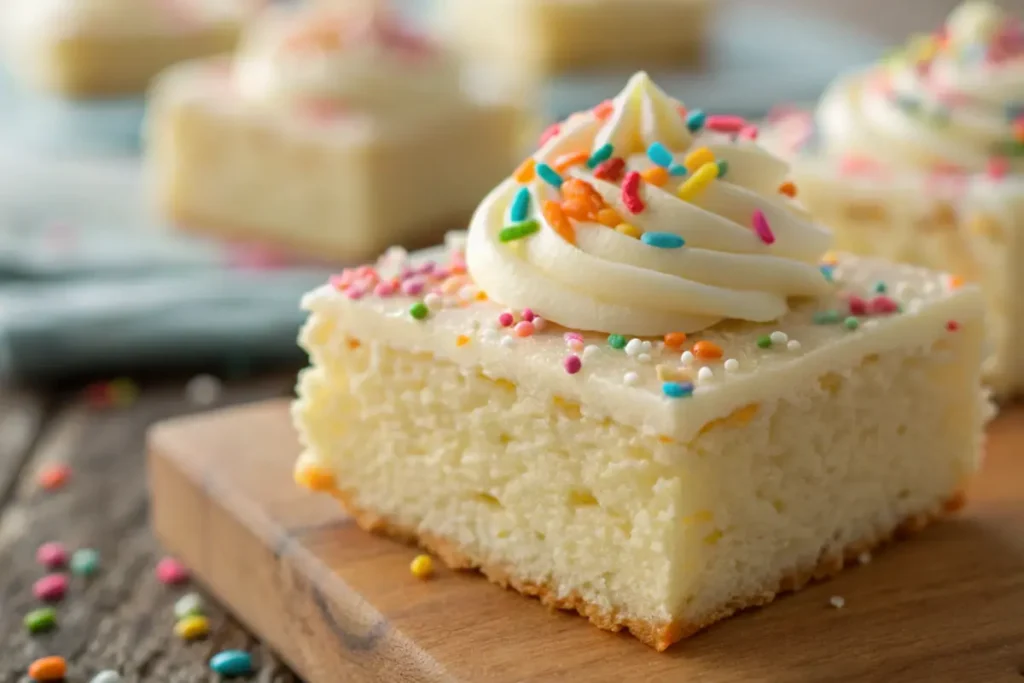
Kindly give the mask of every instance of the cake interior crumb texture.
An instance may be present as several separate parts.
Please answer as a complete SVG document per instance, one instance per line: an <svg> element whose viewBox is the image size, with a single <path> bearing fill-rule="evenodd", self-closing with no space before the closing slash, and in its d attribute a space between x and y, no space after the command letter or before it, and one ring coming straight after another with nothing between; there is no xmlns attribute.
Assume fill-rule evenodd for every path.
<svg viewBox="0 0 1024 683"><path fill-rule="evenodd" d="M816 575L828 575L906 526L917 527L955 505L977 463L979 426L986 405L977 392L981 325L972 323L927 345L867 355L814 378L778 388L776 397L752 402L706 424L685 442L588 411L587 406L444 359L364 338L331 315L314 311L301 336L314 364L302 374L294 414L309 459L333 469L340 496L366 526L404 530L436 550L457 547L460 561L556 605L575 608L605 629L626 628L658 650L742 608L765 603Z"/></svg>

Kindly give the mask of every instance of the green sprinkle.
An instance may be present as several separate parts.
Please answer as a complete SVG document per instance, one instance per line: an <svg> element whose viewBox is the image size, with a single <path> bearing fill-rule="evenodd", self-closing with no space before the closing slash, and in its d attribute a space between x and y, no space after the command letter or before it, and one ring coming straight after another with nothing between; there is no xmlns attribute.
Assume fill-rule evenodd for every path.
<svg viewBox="0 0 1024 683"><path fill-rule="evenodd" d="M818 325L835 324L840 322L842 318L838 311L832 310L828 310L826 311L821 311L815 312L812 319L813 323Z"/></svg>
<svg viewBox="0 0 1024 683"><path fill-rule="evenodd" d="M41 633L53 629L56 625L56 610L50 606L30 611L24 618L24 626L31 634Z"/></svg>
<svg viewBox="0 0 1024 683"><path fill-rule="evenodd" d="M538 231L540 226L536 220L532 219L508 226L501 230L499 234L499 240L504 243L521 239L530 235Z"/></svg>
<svg viewBox="0 0 1024 683"><path fill-rule="evenodd" d="M874 291L877 293L883 294L887 292L887 285L881 281L875 284Z"/></svg>
<svg viewBox="0 0 1024 683"><path fill-rule="evenodd" d="M617 349L623 349L626 344L626 340L623 335L615 334L611 334L608 338L608 343L612 348Z"/></svg>
<svg viewBox="0 0 1024 683"><path fill-rule="evenodd" d="M409 313L415 320L422 320L426 318L429 311L426 305L421 302L416 302L410 306Z"/></svg>
<svg viewBox="0 0 1024 683"><path fill-rule="evenodd" d="M77 576L88 577L95 575L99 569L100 563L99 553L95 550L86 548L77 550L72 554L70 561L70 568L72 573Z"/></svg>
<svg viewBox="0 0 1024 683"><path fill-rule="evenodd" d="M766 349L771 347L773 343L769 335L764 335L757 338L756 343L759 348Z"/></svg>
<svg viewBox="0 0 1024 683"><path fill-rule="evenodd" d="M849 330L856 330L860 325L859 321L856 317L850 316L843 321L843 325Z"/></svg>
<svg viewBox="0 0 1024 683"><path fill-rule="evenodd" d="M725 160L721 160L717 162L718 169L718 173L717 177L721 178L725 177L727 173L729 168L729 163Z"/></svg>

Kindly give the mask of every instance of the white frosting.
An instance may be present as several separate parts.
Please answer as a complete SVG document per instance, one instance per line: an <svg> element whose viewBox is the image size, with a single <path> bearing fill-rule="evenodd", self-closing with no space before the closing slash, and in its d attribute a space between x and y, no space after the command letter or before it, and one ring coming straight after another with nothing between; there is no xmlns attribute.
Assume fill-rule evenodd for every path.
<svg viewBox="0 0 1024 683"><path fill-rule="evenodd" d="M1014 104L1024 104L1024 35L1017 23L988 2L972 2L964 5L949 18L944 35L920 38L911 44L905 56L866 71L842 78L830 88L816 112L824 151L830 155L860 155L896 167L929 168L951 165L969 171L982 170L993 156L1005 156L1015 170L1024 169L1024 156L1014 149L1013 117L1007 112Z"/></svg>
<svg viewBox="0 0 1024 683"><path fill-rule="evenodd" d="M77 34L149 35L199 30L218 23L239 23L265 0L8 0L0 18L12 40L27 40L30 36Z"/></svg>
<svg viewBox="0 0 1024 683"><path fill-rule="evenodd" d="M618 184L599 180L584 166L575 167L570 175L587 181L625 221L645 232L666 233L684 238L683 248L662 249L594 222L574 221L575 245L563 238L542 215L543 201L559 199L559 191L538 177L526 184L531 195L529 218L539 222L540 230L524 239L503 243L498 236L509 223L509 207L522 184L510 178L484 199L473 218L467 244L467 265L478 286L492 299L511 308L529 308L544 318L574 329L638 335L699 331L724 319L771 322L788 312L788 297L820 295L829 289L817 263L830 244L829 234L808 221L777 189L789 167L752 142L709 134L691 135L679 106L642 73L633 77L605 120L593 113L574 116L533 157L539 162L551 162L568 152L594 151L611 142L615 155L625 158L627 170L641 171L654 166L644 152L652 142L661 142L681 165L689 150L706 147L730 166L725 178L715 180L688 202L674 193L686 178L674 177L662 188L642 182L638 193L646 208L633 215L624 204ZM754 211L762 211L774 234L774 243L766 244L751 227Z"/></svg>
<svg viewBox="0 0 1024 683"><path fill-rule="evenodd" d="M282 8L267 13L250 31L236 58L235 81L241 95L250 101L268 104L287 104L309 102L329 103L362 111L397 114L404 111L417 114L424 109L443 105L460 94L460 68L453 57L396 24L393 17L374 7L320 8L294 10Z"/></svg>

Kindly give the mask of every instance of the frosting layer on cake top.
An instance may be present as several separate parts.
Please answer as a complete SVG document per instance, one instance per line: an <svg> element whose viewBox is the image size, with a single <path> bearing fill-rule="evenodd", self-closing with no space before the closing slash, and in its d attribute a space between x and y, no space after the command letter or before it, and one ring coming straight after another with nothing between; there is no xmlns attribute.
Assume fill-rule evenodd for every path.
<svg viewBox="0 0 1024 683"><path fill-rule="evenodd" d="M472 220L466 247L467 266L475 282L492 299L511 308L529 308L546 319L572 329L640 335L698 331L726 319L767 322L785 315L790 297L822 295L829 287L817 264L832 242L828 233L812 223L783 193L788 166L755 143L756 129L737 117L715 116L688 110L657 87L645 73L637 73L617 97L549 129L538 151L481 203Z"/></svg>
<svg viewBox="0 0 1024 683"><path fill-rule="evenodd" d="M1024 25L990 2L973 0L955 10L938 33L914 38L903 52L863 72L844 77L832 85L820 104L816 115L823 151L831 155L861 156L893 167L977 171L985 169L993 157L1002 157L1014 171L1024 170Z"/></svg>

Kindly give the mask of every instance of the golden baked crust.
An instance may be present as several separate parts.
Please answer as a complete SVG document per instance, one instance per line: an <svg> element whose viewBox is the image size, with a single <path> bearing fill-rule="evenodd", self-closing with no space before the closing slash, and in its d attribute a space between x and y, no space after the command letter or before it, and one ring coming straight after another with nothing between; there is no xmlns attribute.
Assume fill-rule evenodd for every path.
<svg viewBox="0 0 1024 683"><path fill-rule="evenodd" d="M754 594L737 597L698 622L653 622L634 618L595 605L576 594L558 598L550 585L536 583L516 577L510 568L482 562L467 555L452 540L431 534L418 534L373 511L361 509L352 502L352 493L331 487L327 489L364 530L420 546L439 557L450 568L456 570L479 570L491 581L505 588L511 588L525 595L539 598L543 604L552 608L577 612L599 628L614 632L626 629L639 640L660 652L678 641L689 637L738 611L768 604L781 594L798 590L810 582L829 578L837 574L848 564L855 563L861 555L901 537L920 531L946 513L953 512L963 507L966 501L965 494L959 490L943 503L939 512L925 512L909 516L889 533L850 544L842 552L823 556L814 567L795 569L780 578L774 586L766 586Z"/></svg>

